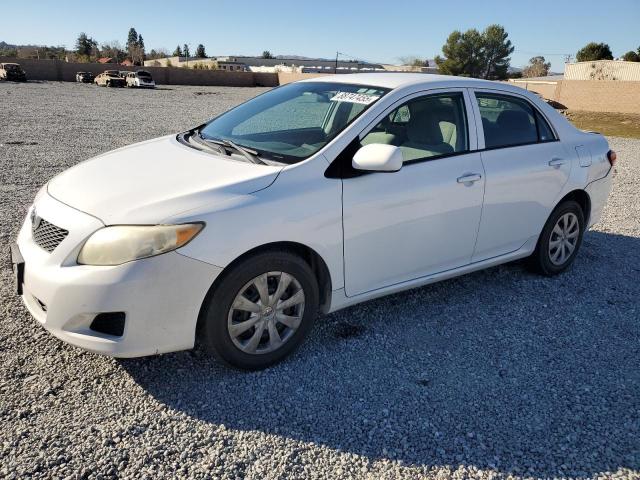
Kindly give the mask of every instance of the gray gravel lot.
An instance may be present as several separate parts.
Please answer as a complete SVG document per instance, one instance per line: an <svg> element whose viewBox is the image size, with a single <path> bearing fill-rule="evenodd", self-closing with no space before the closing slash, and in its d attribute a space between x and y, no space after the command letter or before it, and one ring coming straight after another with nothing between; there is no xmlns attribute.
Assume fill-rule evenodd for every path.
<svg viewBox="0 0 640 480"><path fill-rule="evenodd" d="M620 160L613 193L601 222L585 236L583 248L572 270L552 279L532 275L516 263L373 301L321 318L306 344L288 361L262 373L243 373L227 369L198 351L125 361L101 357L61 343L39 327L14 295L10 270L3 261L0 274L0 477L11 478L487 478L640 478L640 140L609 139ZM171 86L153 91L96 88L91 85L33 82L26 84L0 83L0 243L4 247L14 236L37 189L53 175L86 158L119 146L188 128L256 94L264 89Z"/></svg>

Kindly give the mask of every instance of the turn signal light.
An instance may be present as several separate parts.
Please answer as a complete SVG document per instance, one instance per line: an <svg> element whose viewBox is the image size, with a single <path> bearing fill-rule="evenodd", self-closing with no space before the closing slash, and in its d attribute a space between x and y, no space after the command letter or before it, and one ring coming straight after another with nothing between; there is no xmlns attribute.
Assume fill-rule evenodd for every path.
<svg viewBox="0 0 640 480"><path fill-rule="evenodd" d="M617 155L615 151L611 150L609 150L607 154L607 156L608 160L612 167L615 165L617 159Z"/></svg>

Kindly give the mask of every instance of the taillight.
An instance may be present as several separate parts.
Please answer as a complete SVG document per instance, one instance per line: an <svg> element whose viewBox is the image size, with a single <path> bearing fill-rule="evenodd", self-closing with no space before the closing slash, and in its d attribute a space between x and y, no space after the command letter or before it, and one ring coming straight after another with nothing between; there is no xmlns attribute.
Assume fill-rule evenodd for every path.
<svg viewBox="0 0 640 480"><path fill-rule="evenodd" d="M611 150L609 150L607 154L607 158L612 167L615 165L617 159L617 155L615 151Z"/></svg>

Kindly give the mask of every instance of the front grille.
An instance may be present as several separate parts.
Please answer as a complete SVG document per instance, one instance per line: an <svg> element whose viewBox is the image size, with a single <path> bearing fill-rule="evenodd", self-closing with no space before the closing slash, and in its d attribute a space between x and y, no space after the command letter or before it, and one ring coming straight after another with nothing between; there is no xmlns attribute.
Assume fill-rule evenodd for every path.
<svg viewBox="0 0 640 480"><path fill-rule="evenodd" d="M40 219L32 224L32 234L34 242L43 249L50 253L65 239L69 232L43 219Z"/></svg>

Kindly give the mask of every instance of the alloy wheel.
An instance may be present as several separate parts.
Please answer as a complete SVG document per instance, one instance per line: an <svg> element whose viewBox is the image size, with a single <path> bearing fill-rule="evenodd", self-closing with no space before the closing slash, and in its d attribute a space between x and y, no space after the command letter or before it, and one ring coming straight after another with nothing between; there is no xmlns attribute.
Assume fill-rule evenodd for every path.
<svg viewBox="0 0 640 480"><path fill-rule="evenodd" d="M578 218L574 213L568 212L563 215L557 220L556 224L551 232L548 249L549 258L552 264L558 266L562 265L570 258L576 247L579 239L580 229Z"/></svg>
<svg viewBox="0 0 640 480"><path fill-rule="evenodd" d="M305 304L305 295L299 281L292 275L285 272L278 272L274 271L259 275L244 285L235 297L228 314L227 327L229 335L235 346L245 353L254 355L273 352L290 340L300 325L303 317Z"/></svg>

